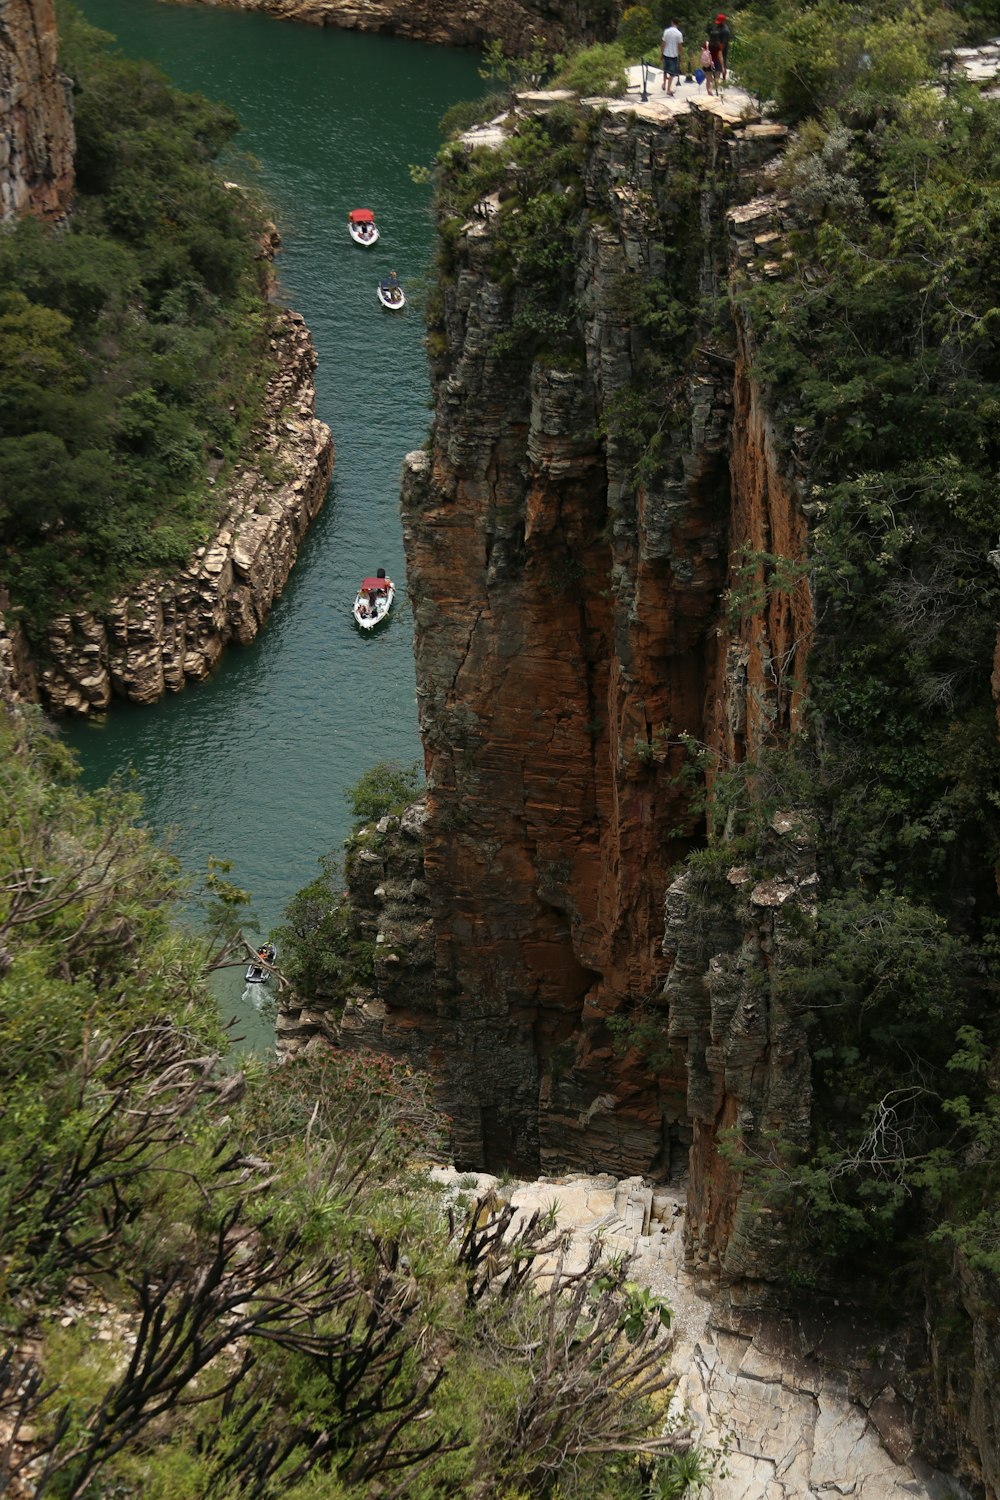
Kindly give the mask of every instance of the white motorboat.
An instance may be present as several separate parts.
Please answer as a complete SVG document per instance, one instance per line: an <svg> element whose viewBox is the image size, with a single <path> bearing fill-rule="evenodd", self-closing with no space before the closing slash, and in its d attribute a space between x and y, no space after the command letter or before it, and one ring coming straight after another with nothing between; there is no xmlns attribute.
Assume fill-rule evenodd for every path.
<svg viewBox="0 0 1000 1500"><path fill-rule="evenodd" d="M395 272L390 272L389 276L380 281L377 288L378 298L383 307L393 312L403 308L406 300L402 289L398 282Z"/></svg>
<svg viewBox="0 0 1000 1500"><path fill-rule="evenodd" d="M361 629L369 631L382 622L388 615L394 599L394 586L391 580L386 577L385 570L380 568L376 576L366 578L362 581L354 601L353 610L355 621Z"/></svg>
<svg viewBox="0 0 1000 1500"><path fill-rule="evenodd" d="M351 237L355 243L364 246L371 246L379 240L379 232L374 220L374 213L369 209L352 209L348 217L348 226Z"/></svg>

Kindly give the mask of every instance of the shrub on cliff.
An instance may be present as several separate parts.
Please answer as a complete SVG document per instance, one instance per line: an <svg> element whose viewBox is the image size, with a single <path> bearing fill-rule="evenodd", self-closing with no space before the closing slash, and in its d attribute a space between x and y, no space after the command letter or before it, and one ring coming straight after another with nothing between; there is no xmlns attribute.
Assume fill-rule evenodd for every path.
<svg viewBox="0 0 1000 1500"><path fill-rule="evenodd" d="M66 6L60 10L61 63L74 80L77 192L73 221L60 233L26 219L0 237L0 571L29 627L39 627L56 608L118 591L135 576L183 564L218 519L206 467L235 454L259 409L268 362L259 242L263 215L246 193L226 190L212 160L239 128L230 110L174 90L154 68L112 56L103 37Z"/></svg>
<svg viewBox="0 0 1000 1500"><path fill-rule="evenodd" d="M490 217L491 272L510 296L509 328L493 341L493 355L522 357L542 349L579 353L573 318L574 253L579 226L580 187L579 176L588 126L577 106L569 105L549 111L544 117L523 119L498 149L469 151L447 144L437 158L437 205L441 230L438 269L446 279L453 271L452 250L463 222L489 194L498 194L500 210ZM431 327L431 347L435 346L437 330Z"/></svg>
<svg viewBox="0 0 1000 1500"><path fill-rule="evenodd" d="M285 921L276 934L282 953L282 970L295 992L307 997L318 997L341 1008L353 989L370 981L372 973L372 944L355 930L339 864L332 855L320 859L321 874L295 894L285 908Z"/></svg>
<svg viewBox="0 0 1000 1500"><path fill-rule="evenodd" d="M852 11L849 23L838 0L821 0L810 7L781 0L774 4L752 6L740 11L731 62L741 85L764 101L770 101L782 117L797 120L832 107L852 107L867 113L939 72L941 49L955 41L955 14L942 6L917 0L901 8L876 0Z"/></svg>
<svg viewBox="0 0 1000 1500"><path fill-rule="evenodd" d="M360 823L373 823L389 813L400 814L418 793L418 764L405 768L393 762L386 761L378 763L363 773L356 784L345 793L353 816Z"/></svg>
<svg viewBox="0 0 1000 1500"><path fill-rule="evenodd" d="M554 88L570 89L584 97L621 97L627 90L627 61L625 47L619 42L593 45L567 58L557 60L557 70L550 86Z"/></svg>
<svg viewBox="0 0 1000 1500"><path fill-rule="evenodd" d="M403 1492L414 1500L510 1495L615 1498L643 1493L636 1456L669 1464L676 1450L687 1464L690 1433L663 1427L665 1310L609 1266L539 1284L532 1275L536 1256L557 1249L547 1220L517 1226L511 1206L492 1197L446 1214L420 1165L437 1148L441 1126L424 1081L391 1058L326 1050L283 1067L251 1059L241 1073L224 1064L203 973L215 960L214 946L172 928L176 867L136 824L134 798L77 791L66 755L35 719L0 720L0 857L0 1183L0 1489L71 1499L101 1493L161 1500L372 1500Z"/></svg>
<svg viewBox="0 0 1000 1500"><path fill-rule="evenodd" d="M373 957L371 940L355 926L339 860L332 854L320 858L321 874L295 894L285 909L285 923L276 934L283 953L282 969L294 989L305 996L317 996L341 1007L356 987L371 982ZM355 840L363 825L371 825L387 815L400 815L418 794L418 764L405 768L393 762L381 762L369 768L345 794L356 822Z"/></svg>

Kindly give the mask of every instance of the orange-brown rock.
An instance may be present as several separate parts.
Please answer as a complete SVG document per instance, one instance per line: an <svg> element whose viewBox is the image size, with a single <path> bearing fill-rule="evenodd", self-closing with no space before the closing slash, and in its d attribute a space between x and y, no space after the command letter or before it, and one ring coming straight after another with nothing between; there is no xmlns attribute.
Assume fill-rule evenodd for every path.
<svg viewBox="0 0 1000 1500"><path fill-rule="evenodd" d="M408 1000L405 974L351 1010L346 1035L423 1057L436 1072L462 1162L564 1165L660 1175L684 1165L690 1140L687 1057L667 1045L663 990L674 955L663 953L664 900L675 867L698 830L685 771L692 745L703 744L729 714L728 691L753 680L754 714L772 713L763 683L772 651L751 649L742 679L724 671L731 643L721 601L732 571L733 536L799 552L802 535L791 486L764 472L771 440L735 355L708 350L681 351L669 439L657 471L637 481L626 437L613 437L615 405L640 382L636 336L622 289L631 279L664 278L668 248L655 226L670 222L671 177L680 167L697 173L704 292L724 299L730 251L725 202L742 194L755 162L781 147L783 132L753 126L735 131L711 110L656 120L619 111L600 117L584 170L592 214L583 230L576 281L582 355L578 362L539 361L524 369L493 349L513 319L512 292L491 279L489 220L466 225L457 275L445 290L446 361L438 371L432 453L411 455L404 474L403 515L414 614L419 703L428 777L424 872L433 933L434 1013ZM792 601L769 600L775 652L786 654L808 615L807 600L793 589ZM792 663L802 666L796 646L774 712L793 715Z"/></svg>
<svg viewBox="0 0 1000 1500"><path fill-rule="evenodd" d="M69 211L73 189L73 162L74 140L70 82L58 67L58 41L52 0L0 0L0 222L30 213L49 220L61 219Z"/></svg>
<svg viewBox="0 0 1000 1500"><path fill-rule="evenodd" d="M791 1240L780 1207L759 1208L739 1163L787 1164L810 1141L811 1067L798 973L818 894L813 829L784 783L780 752L798 737L815 621L805 562L813 495L806 448L754 383L753 330L729 310L728 288L739 279L780 274L789 212L755 169L781 142L780 126L727 128L699 113L653 121L633 105L632 117L608 112L589 130L574 290L581 357L505 359L522 303L490 252L498 213L464 224L444 290L432 450L409 456L402 495L429 794L405 835L387 820L350 879L358 920L376 944L375 983L347 1009L339 1041L385 1047L432 1071L454 1124L459 1164L571 1166L656 1177L688 1165L688 1260L722 1278L723 1340L762 1338L757 1353L734 1352L758 1383L777 1382L780 1328L796 1346L816 1342L862 1402L888 1451L902 1458L914 1441L987 1495L998 1489L996 1275L955 1247L951 1278L930 1275L926 1327L905 1323L889 1379L884 1341L845 1351L839 1320L803 1303L788 1274ZM669 203L698 176L684 255L697 266L698 297L723 310L708 328L693 316L663 425L662 462L632 471L617 398L641 393L641 331L625 314L628 273L672 290ZM724 826L724 798L745 787L753 814L742 863L725 837L704 844L681 741L701 750L702 786ZM671 864L699 844L680 875Z"/></svg>

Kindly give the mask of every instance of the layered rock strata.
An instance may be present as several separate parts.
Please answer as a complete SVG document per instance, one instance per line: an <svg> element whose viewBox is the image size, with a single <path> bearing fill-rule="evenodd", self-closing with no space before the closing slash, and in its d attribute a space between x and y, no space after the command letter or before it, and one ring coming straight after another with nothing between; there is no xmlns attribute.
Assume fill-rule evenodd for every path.
<svg viewBox="0 0 1000 1500"><path fill-rule="evenodd" d="M402 512L415 617L418 694L428 776L424 874L431 917L433 985L383 987L351 1009L346 1034L422 1057L436 1073L461 1164L522 1163L665 1175L685 1163L691 1139L690 1083L713 1114L707 1130L745 1101L716 1099L758 1072L753 1064L727 1082L714 1020L675 1029L673 1051L665 1045L663 991L674 957L663 952L664 901L673 870L699 831L688 780L691 746L710 745L719 761L741 757L761 738L795 726L795 687L808 641L809 602L806 588L757 589L758 553L800 555L804 534L794 466L780 457L749 377L743 345L726 317L692 321L656 472L637 479L617 413L644 380L629 299L645 286L669 284L679 242L696 275L688 294L725 309L730 271L780 252L780 205L756 199L761 171L783 144L782 128L741 121L740 106L701 100L685 107L632 100L598 109L591 124L576 280L581 358L537 360L517 379L500 350L517 295L491 275L490 218L463 226L456 275L444 291L446 360L437 370L432 453L410 455L404 473ZM748 593L733 619L721 602L738 576ZM660 1036L659 1055L633 1043L647 1022ZM771 1042L764 1016L754 1045L765 1055Z"/></svg>
<svg viewBox="0 0 1000 1500"><path fill-rule="evenodd" d="M0 0L0 222L28 214L51 220L63 219L70 209L74 181L73 166L74 138L70 81L58 67L58 41L52 0Z"/></svg>
<svg viewBox="0 0 1000 1500"><path fill-rule="evenodd" d="M767 864L781 875L755 879L747 867L733 867L709 880L691 868L678 877L667 891L664 950L673 960L664 993L668 1037L683 1052L688 1070L687 1103L693 1130L688 1216L688 1254L694 1265L735 1278L771 1280L787 1262L787 1227L743 1193L742 1159L773 1160L809 1143L811 1064L794 990L780 981L794 971L803 926L812 920L818 884L810 832L796 815L780 814L773 818Z"/></svg>
<svg viewBox="0 0 1000 1500"><path fill-rule="evenodd" d="M313 375L316 359L308 329L298 313L278 313L270 345L277 369L266 394L266 415L247 457L228 482L226 510L213 541L197 550L188 567L174 578L151 580L99 611L77 610L53 620L39 664L38 685L43 702L52 713L82 715L106 709L114 696L145 705L208 675L228 643L248 644L255 637L284 587L302 541L325 498L335 454L329 428L315 417Z"/></svg>
<svg viewBox="0 0 1000 1500"><path fill-rule="evenodd" d="M781 803L780 764L766 755L798 736L814 617L804 562L813 496L805 455L794 433L783 440L753 378L753 333L728 306L736 278L777 276L787 251L788 207L770 188L768 164L782 148L780 129L727 116L717 105L597 105L589 126L574 290L580 357L508 360L518 292L493 269L494 197L460 231L453 273L444 286L432 445L406 462L402 499L429 793L419 816L371 829L349 877L356 924L374 943L374 980L350 1002L336 1037L344 1045L383 1048L431 1071L453 1126L457 1164L597 1169L659 1182L688 1166L686 1260L719 1288L710 1328L693 1342L683 1390L711 1431L740 1430L729 1495L958 1493L920 1465L913 1443L954 1472L980 1480L977 1497L996 1492L995 1289L958 1261L951 1307L929 1306L926 1331L909 1318L890 1358L873 1320L818 1298L804 1314L790 1286L787 1227L753 1207L739 1155L778 1160L808 1140L811 1102L807 1039L786 978L810 929L817 890L812 828ZM642 387L641 336L630 314L635 283L670 287L681 236L684 263L697 269L691 297L722 311L706 323L693 318L661 423L661 462L636 475L618 413ZM742 865L724 845L704 849L677 878L679 859L703 842L703 807L719 827L740 777L773 777L754 804L772 807ZM297 1046L333 1034L330 1016L299 1010Z"/></svg>
<svg viewBox="0 0 1000 1500"><path fill-rule="evenodd" d="M225 0L235 7L308 24L398 35L441 45L481 47L496 39L509 56L526 56L537 40L550 52L562 51L585 42L609 37L613 31L613 8L607 4L589 5L577 0L500 0L499 5L476 0L460 8L442 6L437 0L418 0L415 4L401 0ZM218 0L201 0L212 5Z"/></svg>

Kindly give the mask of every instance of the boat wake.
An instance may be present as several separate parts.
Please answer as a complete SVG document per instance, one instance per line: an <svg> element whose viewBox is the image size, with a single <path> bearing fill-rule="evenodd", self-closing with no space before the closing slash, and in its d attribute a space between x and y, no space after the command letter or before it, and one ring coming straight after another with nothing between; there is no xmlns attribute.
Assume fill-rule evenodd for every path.
<svg viewBox="0 0 1000 1500"><path fill-rule="evenodd" d="M242 1002L260 1012L268 996L266 989L258 984L245 984L241 997Z"/></svg>

